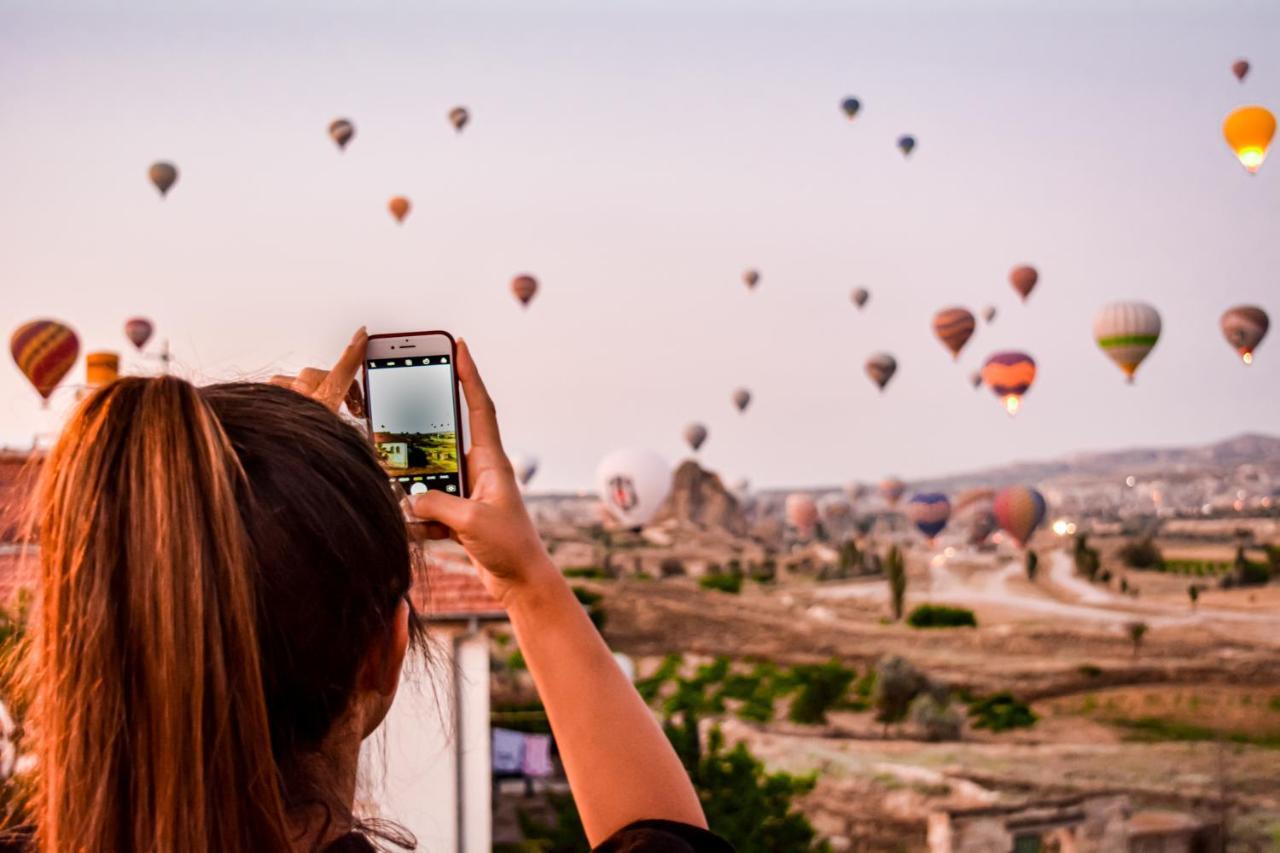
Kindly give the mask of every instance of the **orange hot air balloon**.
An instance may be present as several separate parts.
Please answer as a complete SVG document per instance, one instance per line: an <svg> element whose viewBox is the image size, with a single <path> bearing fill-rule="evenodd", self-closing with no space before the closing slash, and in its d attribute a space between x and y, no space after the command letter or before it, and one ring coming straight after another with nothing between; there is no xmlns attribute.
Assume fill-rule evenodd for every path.
<svg viewBox="0 0 1280 853"><path fill-rule="evenodd" d="M1013 268L1008 276L1012 286L1017 291L1024 303L1038 282L1038 271L1030 265L1020 265Z"/></svg>
<svg viewBox="0 0 1280 853"><path fill-rule="evenodd" d="M996 352L986 360L982 369L983 380L1000 399L1011 416L1017 413L1022 397L1034 382L1036 371L1035 361L1026 353L1015 351Z"/></svg>
<svg viewBox="0 0 1280 853"><path fill-rule="evenodd" d="M142 350L152 335L154 328L152 323L147 318L135 317L127 320L124 327L125 335L138 350Z"/></svg>
<svg viewBox="0 0 1280 853"><path fill-rule="evenodd" d="M1263 162L1276 130L1276 117L1264 107L1256 106L1240 107L1228 115L1223 124L1224 138L1248 173L1256 174Z"/></svg>
<svg viewBox="0 0 1280 853"><path fill-rule="evenodd" d="M388 208L392 215L398 222L402 223L410 211L411 207L410 201L406 197L400 196L395 196L389 201Z"/></svg>
<svg viewBox="0 0 1280 853"><path fill-rule="evenodd" d="M35 320L20 327L11 336L10 347L13 360L45 401L76 362L79 352L79 340L72 328L52 320Z"/></svg>
<svg viewBox="0 0 1280 853"><path fill-rule="evenodd" d="M526 307L534 297L538 289L538 282L533 276L526 274L516 276L511 283L512 292L518 298L522 305Z"/></svg>
<svg viewBox="0 0 1280 853"><path fill-rule="evenodd" d="M118 353L108 351L88 352L85 357L86 377L86 388L90 390L96 390L114 381L119 378L119 364L120 358Z"/></svg>

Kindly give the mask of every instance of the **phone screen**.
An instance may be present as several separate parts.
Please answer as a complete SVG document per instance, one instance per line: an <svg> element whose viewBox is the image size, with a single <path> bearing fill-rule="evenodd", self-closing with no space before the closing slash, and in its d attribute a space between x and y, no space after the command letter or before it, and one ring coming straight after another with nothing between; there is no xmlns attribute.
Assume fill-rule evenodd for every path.
<svg viewBox="0 0 1280 853"><path fill-rule="evenodd" d="M367 406L376 453L387 475L411 495L436 489L460 495L459 456L460 452L455 395L456 384L452 356L438 355L367 359Z"/></svg>

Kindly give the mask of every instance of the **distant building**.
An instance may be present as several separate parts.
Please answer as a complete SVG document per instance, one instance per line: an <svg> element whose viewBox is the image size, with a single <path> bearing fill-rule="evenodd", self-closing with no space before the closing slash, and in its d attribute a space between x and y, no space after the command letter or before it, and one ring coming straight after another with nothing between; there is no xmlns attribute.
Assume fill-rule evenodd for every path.
<svg viewBox="0 0 1280 853"><path fill-rule="evenodd" d="M379 455L387 466L393 468L409 468L409 446L407 442L384 442L377 444L376 448Z"/></svg>
<svg viewBox="0 0 1280 853"><path fill-rule="evenodd" d="M437 552L434 548L425 583L414 587L413 603L426 622L431 640L427 667L416 661L407 662L398 697L380 731L367 741L363 763L369 783L363 810L392 820L415 835L420 850L474 853L491 850L492 822L492 783L490 725L490 679L489 628L507 619L499 604L486 592L474 568L456 546Z"/></svg>
<svg viewBox="0 0 1280 853"><path fill-rule="evenodd" d="M1177 812L1149 812L1132 814L1128 796L1121 794L1080 795L1018 804L938 811L929 816L927 833L928 853L1088 853L1221 853L1224 849L1220 825Z"/></svg>

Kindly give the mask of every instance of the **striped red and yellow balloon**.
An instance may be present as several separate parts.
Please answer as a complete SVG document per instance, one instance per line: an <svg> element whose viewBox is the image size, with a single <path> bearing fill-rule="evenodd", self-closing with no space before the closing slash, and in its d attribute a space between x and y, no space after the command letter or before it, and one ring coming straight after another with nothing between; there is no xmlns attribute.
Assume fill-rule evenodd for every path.
<svg viewBox="0 0 1280 853"><path fill-rule="evenodd" d="M1012 486L1000 490L995 496L993 503L993 513L1000 528L1016 541L1020 547L1024 547L1038 526L1043 522L1046 512L1046 503L1042 495L1033 488L1021 486Z"/></svg>
<svg viewBox="0 0 1280 853"><path fill-rule="evenodd" d="M10 346L12 357L19 368L40 395L47 400L58 385L77 361L80 345L77 335L70 327L53 320L41 319L21 325L11 336Z"/></svg>

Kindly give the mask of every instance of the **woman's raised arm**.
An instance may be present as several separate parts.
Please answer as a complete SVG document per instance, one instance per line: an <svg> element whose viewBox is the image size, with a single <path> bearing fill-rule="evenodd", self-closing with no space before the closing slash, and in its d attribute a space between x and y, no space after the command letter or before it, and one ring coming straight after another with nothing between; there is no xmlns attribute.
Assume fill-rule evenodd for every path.
<svg viewBox="0 0 1280 853"><path fill-rule="evenodd" d="M435 491L415 497L412 508L418 517L445 525L478 565L487 589L506 606L521 650L542 698L589 841L595 846L622 827L638 820L661 819L705 827L705 818L689 778L657 722L613 658L559 570L552 563L525 508L513 471L502 447L494 406L464 341L458 341L457 372L469 407L472 445L468 452L469 497L462 498Z"/></svg>

